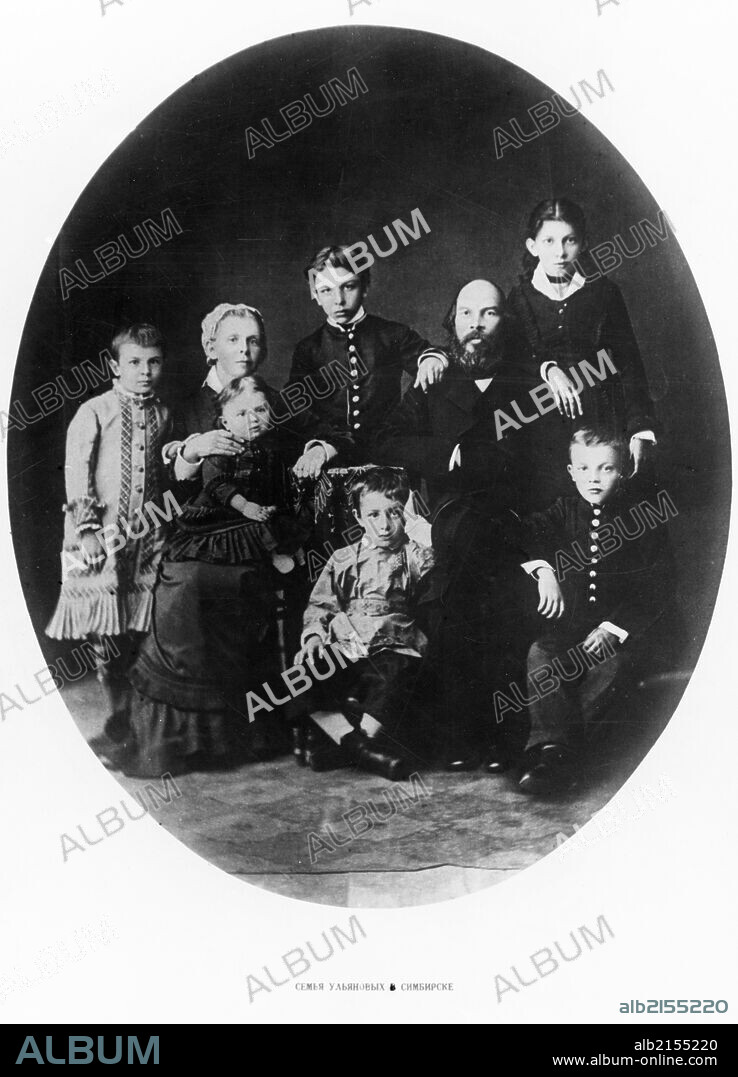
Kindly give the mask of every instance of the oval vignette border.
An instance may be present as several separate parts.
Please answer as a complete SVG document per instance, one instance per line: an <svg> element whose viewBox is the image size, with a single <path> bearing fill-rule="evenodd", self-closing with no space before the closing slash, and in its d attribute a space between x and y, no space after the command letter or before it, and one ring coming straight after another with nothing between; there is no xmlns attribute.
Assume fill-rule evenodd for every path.
<svg viewBox="0 0 738 1077"><path fill-rule="evenodd" d="M440 343L442 321L460 283L488 277L508 291L519 275L528 212L541 198L557 194L572 198L585 207L593 245L619 253L616 239L667 219L631 167L590 121L606 96L618 94L606 71L574 71L569 93L557 95L529 74L483 49L424 32L364 27L316 30L271 40L233 55L196 76L148 115L91 178L56 239L34 294L19 351L8 422L10 518L22 589L45 657L50 663L71 653L42 634L57 601L65 430L81 401L100 391L101 357L122 322L153 321L170 342L165 392L175 403L201 382L205 368L200 344L200 318L221 301L249 302L263 312L269 341L269 360L261 372L274 384L283 385L295 343L319 324L301 272L314 251L329 243L384 240L383 227L420 211L430 228L417 240L376 262L368 309L411 326ZM694 669L713 613L727 542L731 478L730 429L717 349L694 281L672 228L635 257L622 257L602 269L622 288L640 346L664 434L659 439L660 482L679 510L671 530L689 641L683 665L685 676ZM282 891L258 877L269 876L260 855L218 863L223 869L306 901L352 905L334 887L320 894L310 884L295 882ZM455 858L467 867L490 866L467 813L451 814L459 823ZM406 901L387 884L384 905L421 904L446 899L458 891L430 884ZM87 736L92 726L90 703L72 682L61 690L76 722ZM332 775L296 775L293 798L319 800ZM513 793L498 807L502 832L531 806ZM571 833L588 817L576 808L551 820L551 832ZM300 845L287 841L296 879L306 870L307 826ZM351 872L351 859L318 862L311 878ZM77 368L87 378L87 393L68 398L62 389ZM655 741L657 731L607 793L605 804ZM164 811L158 820L188 845L185 828ZM487 804L488 783L500 779L478 779L475 805ZM524 869L554 846L539 841L535 858L512 869ZM689 677L675 686L668 719ZM328 113L323 87L336 90ZM385 872L398 871L391 847ZM448 781L441 796L460 800ZM280 808L291 796L279 781ZM388 847L403 844L386 829Z"/></svg>

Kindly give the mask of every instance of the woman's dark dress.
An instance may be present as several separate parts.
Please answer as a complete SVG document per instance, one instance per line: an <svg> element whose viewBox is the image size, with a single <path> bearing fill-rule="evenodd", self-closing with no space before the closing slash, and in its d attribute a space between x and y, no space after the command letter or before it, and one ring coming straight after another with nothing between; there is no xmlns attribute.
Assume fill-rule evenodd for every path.
<svg viewBox="0 0 738 1077"><path fill-rule="evenodd" d="M568 460L568 444L574 431L581 426L606 426L627 440L636 433L657 428L643 363L624 300L618 286L604 276L585 284L566 299L554 300L538 291L528 277L521 277L510 293L508 305L517 333L523 335L517 358L538 382L541 363L553 361L573 380L581 379L583 415L573 420L563 417L555 410L537 418L530 430L534 456L535 481L531 496L533 508L546 506L558 495L570 494L572 487L566 471ZM536 409L531 400L519 402L525 415L536 415ZM597 354L606 349L614 371ZM591 368L589 375L580 366L585 360Z"/></svg>
<svg viewBox="0 0 738 1077"><path fill-rule="evenodd" d="M259 527L230 509L208 507L198 479L188 484L191 495L165 546L155 591L151 632L143 643L129 676L133 685L131 723L133 734L124 766L127 773L146 777L179 772L197 766L233 765L248 756L252 733L244 704L245 693L280 674L276 636L276 590L285 582L270 565L269 543L246 537L250 529ZM280 510L279 530L288 532L294 545L299 537L297 491L287 471L303 450L304 438L280 426L262 437L251 461L253 490L262 504L277 504ZM188 411L195 432L207 432L215 423L214 392L205 385Z"/></svg>

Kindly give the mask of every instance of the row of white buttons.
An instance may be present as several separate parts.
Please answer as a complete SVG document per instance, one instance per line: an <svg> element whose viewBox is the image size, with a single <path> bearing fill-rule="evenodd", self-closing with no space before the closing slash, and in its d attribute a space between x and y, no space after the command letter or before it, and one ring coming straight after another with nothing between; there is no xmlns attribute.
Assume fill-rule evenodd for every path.
<svg viewBox="0 0 738 1077"><path fill-rule="evenodd" d="M353 343L354 330L350 329L348 331L349 348L348 348L351 367L350 373L353 380L357 377L358 371L356 365L357 361L356 356L358 351ZM353 395L352 403L359 403L359 395ZM353 428L358 430L362 424L354 421ZM358 393L358 385L353 383L352 388L354 393ZM352 414L355 419L359 414L359 409L354 409Z"/></svg>
<svg viewBox="0 0 738 1077"><path fill-rule="evenodd" d="M135 399L132 404L134 415L140 414L143 406ZM139 430L145 430L146 426L146 422L140 419L134 423ZM139 483L134 486L134 492L138 493L142 493L144 489L143 485ZM133 447L140 452L145 452L145 444L138 444ZM139 466L134 469L139 473L144 473L145 466Z"/></svg>
<svg viewBox="0 0 738 1077"><path fill-rule="evenodd" d="M600 522L598 518L601 510L598 508L593 508L594 518L591 522L592 530L589 536L596 541L598 537L598 528ZM590 545L591 552L596 554L598 551L598 545ZM590 594L589 601L595 603L597 598L594 594ZM593 579L597 575L596 570L591 569L589 574ZM596 584L592 581L589 586L592 591L596 590ZM596 557L592 557L589 562L596 565L598 558Z"/></svg>

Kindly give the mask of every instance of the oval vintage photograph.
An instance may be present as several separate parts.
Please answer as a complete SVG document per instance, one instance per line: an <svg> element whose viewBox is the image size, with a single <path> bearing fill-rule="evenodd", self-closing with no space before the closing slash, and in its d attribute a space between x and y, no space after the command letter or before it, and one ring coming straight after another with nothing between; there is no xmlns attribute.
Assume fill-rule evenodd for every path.
<svg viewBox="0 0 738 1077"><path fill-rule="evenodd" d="M676 794L667 775L608 804L663 732L690 680L711 620L727 541L731 479L729 425L719 361L701 300L668 214L596 125L619 87L605 68L577 69L562 93L485 50L424 32L356 26L295 34L236 53L185 84L140 124L92 177L53 245L27 317L4 429L8 439L12 531L25 597L47 664L37 676L39 693L58 689L88 745L121 785L120 800L89 825L62 836L65 861L149 814L189 849L242 881L304 901L349 907L422 905L464 895L504 880L558 849L570 856L605 833L593 818L602 810L609 829L658 809ZM2 708L26 706L3 693Z"/></svg>

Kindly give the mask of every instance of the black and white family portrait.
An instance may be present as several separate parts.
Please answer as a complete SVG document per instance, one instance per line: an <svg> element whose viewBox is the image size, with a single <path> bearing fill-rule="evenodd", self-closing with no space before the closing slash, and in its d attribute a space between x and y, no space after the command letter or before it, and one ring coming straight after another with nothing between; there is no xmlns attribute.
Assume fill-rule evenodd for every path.
<svg viewBox="0 0 738 1077"><path fill-rule="evenodd" d="M668 213L591 121L617 85L605 67L587 69L561 94L490 52L430 33L356 25L291 35L236 53L185 84L140 124L92 177L54 242L28 315L3 428L8 440L12 534L24 593L48 665L42 681L58 688L90 748L127 791L142 798L153 781L171 792L156 818L188 847L242 881L307 901L344 906L423 905L501 882L561 846L609 801L656 742L688 684L712 617L727 541L731 472L727 410L717 353L701 301ZM671 795L667 781L633 799L634 817ZM65 834L64 859L79 857L90 834Z"/></svg>

